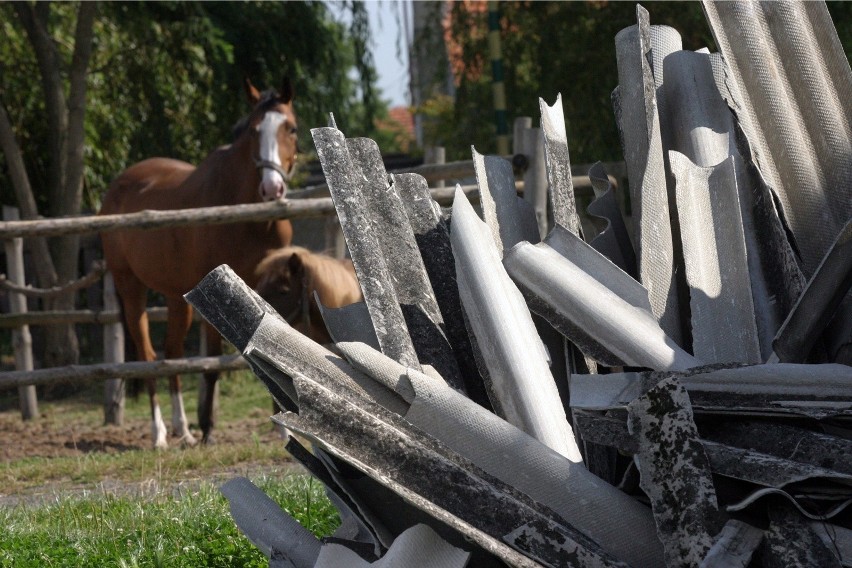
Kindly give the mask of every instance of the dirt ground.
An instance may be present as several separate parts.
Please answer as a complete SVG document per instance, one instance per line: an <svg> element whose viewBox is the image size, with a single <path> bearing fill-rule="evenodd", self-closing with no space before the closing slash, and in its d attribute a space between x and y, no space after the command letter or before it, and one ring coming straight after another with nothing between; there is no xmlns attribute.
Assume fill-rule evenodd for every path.
<svg viewBox="0 0 852 568"><path fill-rule="evenodd" d="M0 460L9 461L27 457L42 457L81 456L93 452L112 453L136 449L148 449L152 447L150 424L148 420L131 420L120 426L87 423L84 419L66 420L60 416L46 417L30 422L23 422L18 412L0 412ZM237 444L252 443L256 440L262 443L281 442L279 434L273 430L267 417L258 417L229 422L214 431L216 444ZM178 443L176 439L170 439L170 444L174 445Z"/></svg>

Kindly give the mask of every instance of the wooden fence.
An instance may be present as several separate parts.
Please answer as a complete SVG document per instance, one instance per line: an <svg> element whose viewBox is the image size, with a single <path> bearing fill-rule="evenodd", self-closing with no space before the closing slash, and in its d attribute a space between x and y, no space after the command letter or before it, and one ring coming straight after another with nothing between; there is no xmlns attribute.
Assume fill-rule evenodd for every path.
<svg viewBox="0 0 852 568"><path fill-rule="evenodd" d="M109 274L104 279L103 310L51 311L28 313L26 307L23 267L23 238L46 237L134 229L147 229L198 224L223 224L244 221L262 221L276 219L326 218L326 245L342 257L346 249L336 221L335 209L325 184L292 191L287 201L244 205L163 211L148 210L124 215L87 216L19 221L15 208L4 208L4 221L0 226L0 237L6 245L7 274L10 314L0 314L0 328L13 328L16 371L0 373L0 390L18 388L23 420L38 416L35 386L89 380L105 380L105 421L119 425L123 419L124 381L130 379L248 368L240 356L198 357L152 362L124 362L124 341L119 308ZM34 370L29 326L67 324L85 323L103 326L105 363ZM515 123L513 156L508 157L516 167L516 188L536 210L542 235L547 231L547 184L541 128L531 128L531 118L518 118ZM403 171L422 175L430 185L433 198L442 205L451 205L456 183L460 183L473 202L478 200L473 160L444 163L441 149L433 152L436 161ZM586 174L590 165L574 166L574 188L579 196L592 194L592 186ZM622 185L626 175L623 163L604 164L614 185ZM166 321L166 308L148 308L149 321Z"/></svg>

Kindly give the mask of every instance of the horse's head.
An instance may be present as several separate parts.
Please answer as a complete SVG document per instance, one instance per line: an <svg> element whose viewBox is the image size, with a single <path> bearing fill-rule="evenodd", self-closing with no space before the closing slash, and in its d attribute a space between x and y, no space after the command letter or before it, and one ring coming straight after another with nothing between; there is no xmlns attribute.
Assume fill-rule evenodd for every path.
<svg viewBox="0 0 852 568"><path fill-rule="evenodd" d="M255 275L259 278L254 290L289 322L293 324L300 318L307 314L307 304L310 300L306 279L304 260L310 254L307 250L300 247L286 247L269 252L256 268Z"/></svg>
<svg viewBox="0 0 852 568"><path fill-rule="evenodd" d="M285 78L280 91L272 90L260 93L246 77L245 82L246 93L253 108L246 122L246 135L251 136L252 155L261 178L258 190L262 199L266 201L283 198L288 188L287 185L295 165L297 153L297 121L292 102L294 92L289 78Z"/></svg>

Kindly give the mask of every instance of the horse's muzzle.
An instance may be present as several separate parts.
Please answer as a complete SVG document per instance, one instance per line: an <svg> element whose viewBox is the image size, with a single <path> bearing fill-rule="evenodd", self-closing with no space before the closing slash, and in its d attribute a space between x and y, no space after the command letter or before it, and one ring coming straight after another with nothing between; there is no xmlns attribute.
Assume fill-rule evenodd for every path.
<svg viewBox="0 0 852 568"><path fill-rule="evenodd" d="M265 177L261 182L258 189L260 195L263 201L270 201L278 199L283 199L286 194L288 188L286 183L277 176L270 176L269 180Z"/></svg>
<svg viewBox="0 0 852 568"><path fill-rule="evenodd" d="M277 199L282 199L286 194L287 188L287 182L290 176L280 165L270 161L260 160L256 160L256 166L261 172L261 182L259 188L260 195L264 201L269 201Z"/></svg>

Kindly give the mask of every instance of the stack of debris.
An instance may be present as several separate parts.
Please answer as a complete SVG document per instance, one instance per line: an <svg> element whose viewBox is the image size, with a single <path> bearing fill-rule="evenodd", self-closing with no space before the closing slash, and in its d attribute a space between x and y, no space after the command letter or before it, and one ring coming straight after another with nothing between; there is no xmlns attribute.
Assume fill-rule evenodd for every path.
<svg viewBox="0 0 852 568"><path fill-rule="evenodd" d="M852 344L852 75L824 3L704 3L721 54L683 51L675 29L650 25L647 11L637 7L638 24L616 35L620 83L613 96L630 182L635 251L606 173L598 166L590 173L598 195L589 212L607 221L605 230L587 242L576 212L562 104L541 104L553 228L542 241L534 211L516 192L510 163L474 152L482 217L459 189L450 212L433 202L424 179L414 174L387 176L376 144L370 139L347 139L333 126L312 131L365 300L344 308L322 310L335 352L295 332L226 266L211 272L186 298L235 345L285 410L272 420L312 443L309 450L291 436L286 450L325 485L343 520L335 535L320 542L243 478L224 485L236 523L270 559L270 566L822 566L852 566Z"/></svg>

